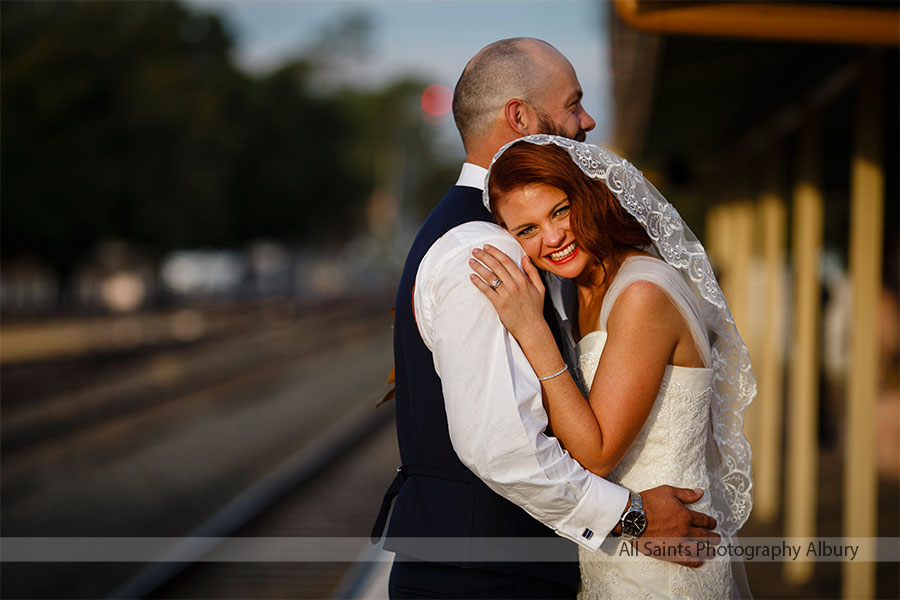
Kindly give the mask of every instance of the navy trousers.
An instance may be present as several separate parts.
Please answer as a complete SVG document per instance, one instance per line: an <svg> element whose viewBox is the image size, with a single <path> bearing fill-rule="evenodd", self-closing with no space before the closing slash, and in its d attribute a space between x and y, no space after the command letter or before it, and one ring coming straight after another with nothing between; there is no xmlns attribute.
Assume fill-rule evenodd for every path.
<svg viewBox="0 0 900 600"><path fill-rule="evenodd" d="M398 555L393 564L389 584L389 595L392 600L422 598L489 599L575 599L576 591L553 582L511 575L500 572L420 561L412 558Z"/></svg>

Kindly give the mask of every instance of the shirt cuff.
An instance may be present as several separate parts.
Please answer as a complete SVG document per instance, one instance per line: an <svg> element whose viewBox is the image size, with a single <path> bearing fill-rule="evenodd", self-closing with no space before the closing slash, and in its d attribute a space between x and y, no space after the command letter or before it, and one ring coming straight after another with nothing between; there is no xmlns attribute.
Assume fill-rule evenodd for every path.
<svg viewBox="0 0 900 600"><path fill-rule="evenodd" d="M571 540L590 551L596 551L608 535L620 520L623 513L630 500L629 490L598 477L592 477L587 490L571 513L557 525L556 534Z"/></svg>

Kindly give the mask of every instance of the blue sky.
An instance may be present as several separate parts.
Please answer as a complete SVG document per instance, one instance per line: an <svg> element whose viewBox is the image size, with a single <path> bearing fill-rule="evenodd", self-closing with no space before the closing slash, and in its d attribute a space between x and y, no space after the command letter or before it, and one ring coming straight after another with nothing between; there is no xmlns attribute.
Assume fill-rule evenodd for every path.
<svg viewBox="0 0 900 600"><path fill-rule="evenodd" d="M335 79L366 85L379 85L402 74L416 74L433 83L442 83L452 88L467 60L482 47L495 40L515 36L538 37L551 43L567 56L575 67L585 92L584 106L598 122L597 130L588 136L588 141L602 142L608 139L610 95L608 37L606 27L608 4L601 0L377 0L281 0L189 0L190 4L201 10L216 12L223 16L238 45L236 60L249 71L265 71L317 38L323 29L348 13L363 12L369 15L373 28L368 54L362 59L342 63Z"/></svg>

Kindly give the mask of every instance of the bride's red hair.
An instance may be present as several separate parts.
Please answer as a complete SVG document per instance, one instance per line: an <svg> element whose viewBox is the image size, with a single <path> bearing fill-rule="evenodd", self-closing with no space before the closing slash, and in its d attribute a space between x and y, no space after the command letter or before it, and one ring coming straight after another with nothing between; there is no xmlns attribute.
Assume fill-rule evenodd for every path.
<svg viewBox="0 0 900 600"><path fill-rule="evenodd" d="M519 142L509 147L492 165L489 182L489 194L491 201L491 210L495 220L504 227L496 208L509 193L532 184L544 184L563 190L570 202L570 225L580 247L597 260L602 277L596 284L602 284L607 276L601 264L606 258L612 256L617 264L620 252L630 247L644 248L652 243L643 227L622 207L603 181L590 178L576 165L567 150L553 144L539 145L526 142Z"/></svg>

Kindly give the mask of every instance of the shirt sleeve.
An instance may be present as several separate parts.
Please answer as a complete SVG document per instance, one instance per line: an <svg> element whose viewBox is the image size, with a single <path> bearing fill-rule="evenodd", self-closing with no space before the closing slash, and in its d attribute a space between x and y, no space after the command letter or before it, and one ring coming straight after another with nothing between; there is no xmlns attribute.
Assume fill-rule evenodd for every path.
<svg viewBox="0 0 900 600"><path fill-rule="evenodd" d="M594 551L618 521L629 500L628 491L585 470L560 445L556 438L545 435L548 419L541 400L541 384L515 339L506 331L489 300L469 281L471 249L488 243L503 250L519 265L524 252L513 237L502 229L482 223L464 225L450 231L433 246L419 268L414 302L417 322L425 343L433 352L436 371L441 379L451 441L460 460L494 491L518 505L560 535Z"/></svg>

